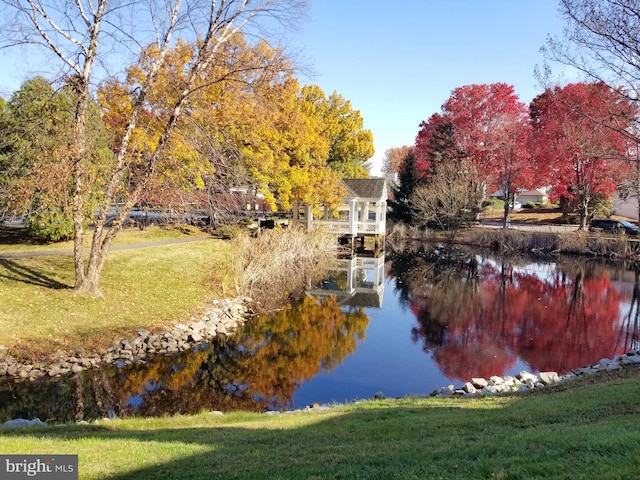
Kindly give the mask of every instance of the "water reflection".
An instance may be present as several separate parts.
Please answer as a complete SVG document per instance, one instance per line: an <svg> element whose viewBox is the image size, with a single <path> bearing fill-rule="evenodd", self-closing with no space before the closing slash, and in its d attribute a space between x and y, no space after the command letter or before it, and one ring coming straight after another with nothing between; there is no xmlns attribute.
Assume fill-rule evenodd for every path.
<svg viewBox="0 0 640 480"><path fill-rule="evenodd" d="M535 371L566 371L625 351L638 345L638 268L633 266L634 282L632 301L627 305L626 291L612 276L626 276L625 265L612 269L601 263L580 261L561 264L510 259L495 259L475 254L461 248L439 247L394 256L391 273L395 278L402 299L415 315L417 323L412 332L414 341L421 342L424 352L430 352L444 374L453 379L467 379L473 376L503 375L519 358ZM625 307L629 313L624 317Z"/></svg>
<svg viewBox="0 0 640 480"><path fill-rule="evenodd" d="M354 351L359 340L363 340L369 319L360 308L345 313L333 297L322 301L309 296L273 315L250 322L241 335L206 345L174 356L159 356L148 362L83 372L78 375L57 380L41 379L33 383L3 381L0 387L0 419L36 417L54 421L75 421L115 415L122 417L131 415L154 416L182 413L195 413L205 410L255 410L282 409L291 407L293 394L299 385L322 371L330 371Z"/></svg>
<svg viewBox="0 0 640 480"><path fill-rule="evenodd" d="M380 252L376 255L372 254L354 254L338 258L335 266L329 272L327 276L320 284L312 286L307 290L307 294L321 299L332 297L336 299L340 305L355 307L370 307L381 308L383 299L385 274L384 268L385 264L384 252Z"/></svg>
<svg viewBox="0 0 640 480"><path fill-rule="evenodd" d="M372 396L378 390L391 397L411 393L428 393L450 379L464 380L477 376L513 374L520 369L566 371L640 347L640 269L639 265L607 264L588 260L500 258L457 247L423 246L412 252L393 253L385 264L384 256L343 258L329 277L296 303L273 315L255 319L237 336L201 346L175 356L159 356L148 362L90 371L59 380L41 379L34 383L0 380L0 421L20 417L68 421L110 416L149 416L199 412L203 410L265 410L301 407L313 402L343 401Z"/></svg>

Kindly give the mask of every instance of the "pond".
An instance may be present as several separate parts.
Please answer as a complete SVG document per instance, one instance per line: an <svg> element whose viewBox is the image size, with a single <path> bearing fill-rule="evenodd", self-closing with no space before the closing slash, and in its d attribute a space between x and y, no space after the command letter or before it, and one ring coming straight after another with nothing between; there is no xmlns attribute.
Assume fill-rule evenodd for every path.
<svg viewBox="0 0 640 480"><path fill-rule="evenodd" d="M316 403L343 402L372 397L380 391L387 397L429 393L437 388L477 377L517 374L520 370L565 372L638 347L640 276L637 265L609 264L590 259L502 258L462 248L431 245L395 255L343 258L332 275L296 303L273 315L254 319L236 336L203 345L175 356L160 356L148 362L84 371L74 376L28 382L0 381L0 421L19 417L55 421L87 420L108 416L155 416L211 410L278 410L300 408Z"/></svg>

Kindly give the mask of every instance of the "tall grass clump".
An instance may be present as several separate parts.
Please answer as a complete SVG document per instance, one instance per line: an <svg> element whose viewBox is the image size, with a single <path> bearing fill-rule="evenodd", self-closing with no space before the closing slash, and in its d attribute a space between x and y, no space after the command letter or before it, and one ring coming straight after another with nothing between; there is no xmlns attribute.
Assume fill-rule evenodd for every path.
<svg viewBox="0 0 640 480"><path fill-rule="evenodd" d="M526 252L535 252L555 254L568 254L627 259L637 258L640 254L640 242L622 235L595 234L588 232L577 231L565 233L543 232L530 232L511 230L498 230L478 229L468 234L466 243L480 247L503 253Z"/></svg>
<svg viewBox="0 0 640 480"><path fill-rule="evenodd" d="M289 299L296 297L310 284L320 280L336 260L338 244L336 236L318 228L308 232L299 226L287 229L265 230L255 238L244 235L234 239L234 265L238 274L236 284L237 295L251 298L254 307L259 311L268 311L281 307Z"/></svg>
<svg viewBox="0 0 640 480"><path fill-rule="evenodd" d="M401 222L393 222L388 229L386 235L386 246L391 251L398 252L407 251L415 247L416 242L420 243L423 242L435 241L436 237L432 231L428 229L422 229L415 225L411 225Z"/></svg>
<svg viewBox="0 0 640 480"><path fill-rule="evenodd" d="M468 238L468 243L485 248L489 248L502 253L525 252L550 252L558 250L560 243L558 234L541 232L526 232L501 229L497 230L477 229Z"/></svg>

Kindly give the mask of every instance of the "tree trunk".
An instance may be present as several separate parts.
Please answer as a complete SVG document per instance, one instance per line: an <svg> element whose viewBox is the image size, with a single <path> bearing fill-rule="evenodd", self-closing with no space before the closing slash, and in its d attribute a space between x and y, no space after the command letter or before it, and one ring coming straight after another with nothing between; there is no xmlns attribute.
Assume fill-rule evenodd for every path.
<svg viewBox="0 0 640 480"><path fill-rule="evenodd" d="M507 194L504 205L503 225L503 229L507 229L509 224L510 210L510 196L508 195Z"/></svg>
<svg viewBox="0 0 640 480"><path fill-rule="evenodd" d="M587 227L586 226L588 215L588 206L589 198L585 196L585 197L581 198L580 201L581 205L580 206L579 213L580 217L579 230L583 230Z"/></svg>
<svg viewBox="0 0 640 480"><path fill-rule="evenodd" d="M81 93L76 106L76 114L74 134L74 150L72 162L73 191L72 214L74 229L74 245L73 250L74 254L75 280L74 288L77 290L84 279L83 244L84 224L84 201L85 187L83 165L86 153L86 116L88 108L88 99L86 93Z"/></svg>

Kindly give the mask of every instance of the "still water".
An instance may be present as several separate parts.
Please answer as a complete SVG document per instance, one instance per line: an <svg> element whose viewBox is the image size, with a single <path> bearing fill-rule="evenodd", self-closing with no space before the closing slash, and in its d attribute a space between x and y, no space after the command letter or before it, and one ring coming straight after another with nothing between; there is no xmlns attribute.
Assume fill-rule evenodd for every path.
<svg viewBox="0 0 640 480"><path fill-rule="evenodd" d="M301 408L314 403L346 402L374 396L378 391L389 397L429 393L436 388L480 376L515 374L522 370L563 372L639 347L639 269L636 265L602 263L591 259L501 258L457 247L425 246L412 252L342 259L333 274L295 304L271 316L253 319L237 337L203 345L173 357L159 357L149 362L85 371L75 376L54 380L43 379L32 383L0 381L0 421L19 417L55 421L87 420L105 416L148 416L216 410L259 410Z"/></svg>

